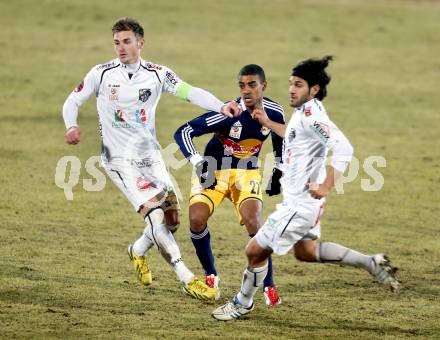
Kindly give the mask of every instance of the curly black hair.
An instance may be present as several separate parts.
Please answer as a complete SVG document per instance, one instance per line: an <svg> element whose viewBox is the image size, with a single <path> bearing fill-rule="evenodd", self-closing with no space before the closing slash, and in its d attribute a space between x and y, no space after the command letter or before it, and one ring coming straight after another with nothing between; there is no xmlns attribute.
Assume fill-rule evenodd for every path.
<svg viewBox="0 0 440 340"><path fill-rule="evenodd" d="M332 78L326 73L325 69L328 65L331 60L333 60L333 56L325 56L320 59L308 59L301 62L296 66L292 70L292 76L296 76L303 79L308 83L309 87L316 85L320 85L320 89L315 97L320 100L322 100L326 97L327 93L326 85L327 86Z"/></svg>

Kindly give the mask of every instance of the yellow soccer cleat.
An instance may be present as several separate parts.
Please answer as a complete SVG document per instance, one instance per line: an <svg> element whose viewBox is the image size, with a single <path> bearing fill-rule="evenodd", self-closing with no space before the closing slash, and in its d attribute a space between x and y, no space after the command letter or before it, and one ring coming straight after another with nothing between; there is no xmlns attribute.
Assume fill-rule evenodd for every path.
<svg viewBox="0 0 440 340"><path fill-rule="evenodd" d="M209 287L201 278L193 277L193 279L186 285L183 288L184 293L189 296L193 297L200 300L207 301L214 301L217 293L217 289Z"/></svg>
<svg viewBox="0 0 440 340"><path fill-rule="evenodd" d="M139 256L134 253L132 244L131 243L128 247L128 253L129 257L133 264L139 280L143 285L150 285L152 282L152 276L148 261L146 256Z"/></svg>

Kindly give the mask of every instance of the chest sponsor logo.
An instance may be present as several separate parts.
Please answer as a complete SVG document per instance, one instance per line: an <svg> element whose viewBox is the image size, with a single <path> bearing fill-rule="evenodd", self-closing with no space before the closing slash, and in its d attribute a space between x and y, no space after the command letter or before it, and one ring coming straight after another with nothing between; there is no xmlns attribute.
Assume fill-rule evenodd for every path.
<svg viewBox="0 0 440 340"><path fill-rule="evenodd" d="M124 117L123 119L123 114L122 110L118 110L120 109L114 111L114 121L117 122L125 122Z"/></svg>
<svg viewBox="0 0 440 340"><path fill-rule="evenodd" d="M264 127L262 127L260 132L265 136L266 136L272 131L268 128L263 126Z"/></svg>
<svg viewBox="0 0 440 340"><path fill-rule="evenodd" d="M328 125L321 122L315 121L312 126L311 124L310 126L315 133L325 142L327 142L330 137L330 130Z"/></svg>
<svg viewBox="0 0 440 340"><path fill-rule="evenodd" d="M77 93L81 91L83 89L84 85L84 80L82 80L80 84L74 89L74 92Z"/></svg>
<svg viewBox="0 0 440 340"><path fill-rule="evenodd" d="M139 89L139 100L145 103L148 100L152 93L150 89Z"/></svg>
<svg viewBox="0 0 440 340"><path fill-rule="evenodd" d="M135 119L137 123L141 123L143 124L147 123L148 119L148 117L145 111L145 109L139 109L135 111Z"/></svg>
<svg viewBox="0 0 440 340"><path fill-rule="evenodd" d="M242 130L242 124L238 121L235 123L234 123L230 130L229 135L231 138L240 139L241 134Z"/></svg>
<svg viewBox="0 0 440 340"><path fill-rule="evenodd" d="M256 154L261 151L262 145L262 141L255 139L246 139L238 142L232 141L234 140L228 138L220 137L220 139L222 142L225 150L225 154L231 154L235 157L240 159L250 157Z"/></svg>

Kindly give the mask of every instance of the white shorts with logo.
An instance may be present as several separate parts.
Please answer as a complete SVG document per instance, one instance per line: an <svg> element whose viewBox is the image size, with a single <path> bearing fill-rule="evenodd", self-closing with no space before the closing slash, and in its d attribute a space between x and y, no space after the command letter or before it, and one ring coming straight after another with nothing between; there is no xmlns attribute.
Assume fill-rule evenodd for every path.
<svg viewBox="0 0 440 340"><path fill-rule="evenodd" d="M137 211L151 199L156 196L160 197L159 202L151 206L151 208L161 206L164 211L172 209L180 209L179 203L176 195L174 186L163 160L160 158L129 159L120 160L109 162L104 162L104 167L109 177L125 195Z"/></svg>
<svg viewBox="0 0 440 340"><path fill-rule="evenodd" d="M290 251L294 244L300 240L317 240L320 236L320 218L323 208L322 202L318 201L315 203L299 203L288 205L284 203L277 205L277 209L269 216L265 223L258 231L255 238L259 245L264 248L271 248L276 255L283 255Z"/></svg>

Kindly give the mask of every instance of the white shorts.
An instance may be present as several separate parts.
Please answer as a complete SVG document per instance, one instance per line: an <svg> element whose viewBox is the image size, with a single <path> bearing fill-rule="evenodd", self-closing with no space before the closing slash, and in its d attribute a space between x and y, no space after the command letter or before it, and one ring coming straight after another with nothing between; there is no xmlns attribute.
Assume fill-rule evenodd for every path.
<svg viewBox="0 0 440 340"><path fill-rule="evenodd" d="M134 207L137 212L151 199L156 196L161 197L161 200L151 208L161 206L164 211L172 209L178 210L180 207L171 178L162 159L158 158L153 159L149 158L131 159L120 160L113 162L104 163L104 167L109 177L124 194Z"/></svg>
<svg viewBox="0 0 440 340"><path fill-rule="evenodd" d="M317 240L320 236L320 218L322 211L322 206L320 202L315 203L309 203L290 205L278 204L276 211L270 215L263 226L258 231L255 238L261 248L271 248L276 255L283 255L290 251L290 250L298 240Z"/></svg>

